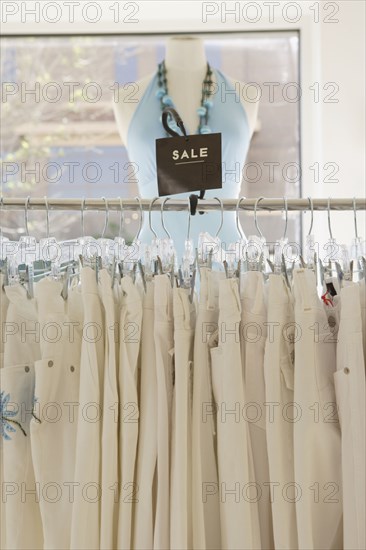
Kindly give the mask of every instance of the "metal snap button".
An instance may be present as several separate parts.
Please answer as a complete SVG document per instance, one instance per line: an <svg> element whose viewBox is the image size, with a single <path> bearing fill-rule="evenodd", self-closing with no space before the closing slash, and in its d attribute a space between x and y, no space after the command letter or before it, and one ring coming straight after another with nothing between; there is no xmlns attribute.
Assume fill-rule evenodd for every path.
<svg viewBox="0 0 366 550"><path fill-rule="evenodd" d="M30 370L29 366L25 366L25 372L29 372Z"/></svg>
<svg viewBox="0 0 366 550"><path fill-rule="evenodd" d="M49 361L48 363L48 367L52 367L54 364L54 362L53 361Z"/></svg>
<svg viewBox="0 0 366 550"><path fill-rule="evenodd" d="M75 371L75 367L74 366L70 366L70 371L73 372Z"/></svg>
<svg viewBox="0 0 366 550"><path fill-rule="evenodd" d="M347 374L351 373L350 372L350 369L347 367L344 368L344 373Z"/></svg>

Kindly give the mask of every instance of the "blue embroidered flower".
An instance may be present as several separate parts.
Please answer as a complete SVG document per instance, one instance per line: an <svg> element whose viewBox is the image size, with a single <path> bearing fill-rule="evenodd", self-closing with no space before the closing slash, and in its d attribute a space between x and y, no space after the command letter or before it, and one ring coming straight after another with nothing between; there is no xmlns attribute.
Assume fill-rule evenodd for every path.
<svg viewBox="0 0 366 550"><path fill-rule="evenodd" d="M37 403L38 403L38 399L34 394L33 399L33 406L32 415L37 422L40 423L41 423L41 421L36 415L35 410L34 410Z"/></svg>
<svg viewBox="0 0 366 550"><path fill-rule="evenodd" d="M6 440L11 440L11 438L8 434L9 432L12 433L16 432L16 428L12 425L18 426L24 435L27 436L24 430L19 422L13 419L17 414L18 411L7 410L7 406L9 402L10 398L10 394L5 395L5 393L1 391L0 398L1 425L1 433L2 437Z"/></svg>

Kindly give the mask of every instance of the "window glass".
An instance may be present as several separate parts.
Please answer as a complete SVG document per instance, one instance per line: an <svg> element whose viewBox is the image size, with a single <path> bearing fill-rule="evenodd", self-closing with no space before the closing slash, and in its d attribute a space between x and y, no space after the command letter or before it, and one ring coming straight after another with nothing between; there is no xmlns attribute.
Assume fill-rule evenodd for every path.
<svg viewBox="0 0 366 550"><path fill-rule="evenodd" d="M164 55L165 36L130 36L13 37L1 39L1 69L2 91L1 118L2 193L4 197L12 196L21 197L31 196L108 198L133 197L138 194L138 168L129 163L128 155L117 129L112 108L117 96L117 86L131 83L132 97L134 82L147 75L153 74ZM295 32L203 34L208 61L234 80L257 84L260 100L258 124L251 145L243 174L241 194L247 197L300 197L299 62L299 35ZM55 212L51 216L51 231L60 240L77 236L80 232L80 214ZM282 235L284 223L282 214L259 212L259 224L264 234L274 239ZM21 212L8 212L2 217L5 236L17 237L24 232L24 221ZM29 228L36 237L45 236L45 213L29 212ZM85 228L89 235L103 229L103 213L85 214ZM289 215L288 236L290 240L300 239L300 216L294 213ZM138 225L138 215L129 211L125 218L125 237L132 237ZM246 235L254 232L253 214L241 214ZM118 227L119 217L117 213L111 213L108 231L112 234Z"/></svg>

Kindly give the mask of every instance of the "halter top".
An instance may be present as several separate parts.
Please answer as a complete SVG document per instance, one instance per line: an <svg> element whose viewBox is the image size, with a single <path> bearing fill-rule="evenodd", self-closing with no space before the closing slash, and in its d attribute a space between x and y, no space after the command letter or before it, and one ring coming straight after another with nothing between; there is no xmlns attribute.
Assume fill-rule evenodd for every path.
<svg viewBox="0 0 366 550"><path fill-rule="evenodd" d="M222 189L206 191L205 198L238 198L241 187L242 173L250 141L250 131L247 116L239 97L233 86L219 70L214 70L218 92L210 98L213 102L208 123L212 132L222 134ZM127 139L127 148L130 161L138 165L137 177L140 196L145 199L152 199L158 196L155 149L155 139L167 136L160 120L161 116L161 105L155 94L158 87L157 75L154 75L139 103L130 123ZM164 212L164 223L174 242L179 262L182 258L188 223L188 201L187 211L178 212L168 211ZM207 232L214 237L219 229L221 221L220 204L217 211L191 217L190 237L196 247L200 232ZM238 240L235 212L225 212L222 229L218 235L224 247ZM145 213L140 239L144 243L150 243L153 235L148 222L149 215ZM151 219L153 229L162 238L167 236L162 228L160 212L152 212ZM191 193L183 193L172 196L180 199L187 198Z"/></svg>

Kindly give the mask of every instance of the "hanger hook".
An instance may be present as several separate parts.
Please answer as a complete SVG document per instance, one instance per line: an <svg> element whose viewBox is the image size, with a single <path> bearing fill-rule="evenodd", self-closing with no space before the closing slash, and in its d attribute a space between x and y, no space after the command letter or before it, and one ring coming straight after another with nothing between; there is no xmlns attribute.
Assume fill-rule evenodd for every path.
<svg viewBox="0 0 366 550"><path fill-rule="evenodd" d="M152 226L151 215L151 210L154 203L160 197L156 197L150 202L149 209L149 227L151 231L154 235L156 239L158 239L158 235L157 234L153 228Z"/></svg>
<svg viewBox="0 0 366 550"><path fill-rule="evenodd" d="M140 219L138 231L134 239L134 242L138 241L142 228L144 216L143 211L141 200L137 195L135 198L135 199L138 203L140 211Z"/></svg>
<svg viewBox="0 0 366 550"><path fill-rule="evenodd" d="M28 216L28 210L30 198L30 196L29 195L26 199L25 204L25 210L24 214L25 220L25 224L26 236L29 237L29 233Z"/></svg>
<svg viewBox="0 0 366 550"><path fill-rule="evenodd" d="M308 200L311 211L311 222L308 234L308 238L310 236L312 231L313 225L313 217L314 213L313 208L313 201L311 197L309 195Z"/></svg>
<svg viewBox="0 0 366 550"><path fill-rule="evenodd" d="M189 197L187 198L188 204L188 220L187 235L187 239L185 240L189 241L190 239L190 235L191 217L191 210L190 199Z"/></svg>
<svg viewBox="0 0 366 550"><path fill-rule="evenodd" d="M214 199L218 201L220 205L221 213L221 218L220 225L217 232L215 236L215 238L217 238L223 226L224 216L223 203L221 199L217 197L214 197Z"/></svg>
<svg viewBox="0 0 366 550"><path fill-rule="evenodd" d="M255 201L254 208L254 218L255 226L259 235L262 238L260 239L264 239L264 236L259 227L257 217L257 210L259 202L265 198L266 197L260 197Z"/></svg>
<svg viewBox="0 0 366 550"><path fill-rule="evenodd" d="M333 240L332 230L331 227L330 210L330 203L331 199L329 196L328 201L328 208L327 206L328 214L328 227L329 231L330 239Z"/></svg>
<svg viewBox="0 0 366 550"><path fill-rule="evenodd" d="M357 222L357 218L356 203L356 199L354 196L353 201L353 206L354 218L355 236L358 241L359 238L358 233Z"/></svg>
<svg viewBox="0 0 366 550"><path fill-rule="evenodd" d="M246 237L239 219L239 211L241 202L247 198L243 196L241 197L239 197L236 207L236 226L241 240L245 240L247 238Z"/></svg>
<svg viewBox="0 0 366 550"><path fill-rule="evenodd" d="M49 213L49 209L48 200L46 196L44 196L45 205L46 209L46 215L47 239L49 239L50 233Z"/></svg>
<svg viewBox="0 0 366 550"><path fill-rule="evenodd" d="M122 230L124 222L124 212L122 199L123 198L119 197L120 209L120 216L119 233L119 238L122 238Z"/></svg>
<svg viewBox="0 0 366 550"><path fill-rule="evenodd" d="M165 225L164 220L164 215L163 217L164 211L164 206L167 201L170 200L170 197L166 197L162 203L161 208L161 223L164 230L168 237L168 239L171 239L171 236L168 231Z"/></svg>
<svg viewBox="0 0 366 550"><path fill-rule="evenodd" d="M288 222L288 206L287 197L284 196L283 199L284 199L285 215L285 227L283 236L283 240L285 240L287 232Z"/></svg>
<svg viewBox="0 0 366 550"><path fill-rule="evenodd" d="M85 197L83 197L81 203L81 220L82 238L86 237L85 236L85 229L84 220L85 202Z"/></svg>
<svg viewBox="0 0 366 550"><path fill-rule="evenodd" d="M101 238L104 239L106 231L108 226L109 220L109 209L108 202L105 197L102 197L103 202L104 200L105 206L105 221L103 230Z"/></svg>

